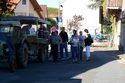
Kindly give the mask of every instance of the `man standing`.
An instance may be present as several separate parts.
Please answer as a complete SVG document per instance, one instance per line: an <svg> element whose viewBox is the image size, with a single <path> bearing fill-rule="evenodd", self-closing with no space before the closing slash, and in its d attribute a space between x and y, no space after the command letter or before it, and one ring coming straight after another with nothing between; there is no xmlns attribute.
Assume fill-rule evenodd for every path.
<svg viewBox="0 0 125 83"><path fill-rule="evenodd" d="M83 53L84 41L85 37L84 39L83 32L81 30L79 33L79 49L80 53L79 57L80 55L80 60L82 60Z"/></svg>
<svg viewBox="0 0 125 83"><path fill-rule="evenodd" d="M60 46L60 56L62 60L64 58L63 53L63 49L65 49L65 55L67 59L69 58L68 55L68 51L67 47L68 37L67 32L65 32L65 27L62 27L62 31L59 33L61 34L59 34L62 39L62 44Z"/></svg>

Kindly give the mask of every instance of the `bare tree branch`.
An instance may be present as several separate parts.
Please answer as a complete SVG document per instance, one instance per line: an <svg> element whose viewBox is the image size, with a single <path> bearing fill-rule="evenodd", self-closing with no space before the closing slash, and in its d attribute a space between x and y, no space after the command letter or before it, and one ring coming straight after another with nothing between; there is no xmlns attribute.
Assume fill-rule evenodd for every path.
<svg viewBox="0 0 125 83"><path fill-rule="evenodd" d="M83 25L79 22L85 19L81 16L83 15L77 15L79 16L75 15L74 15L72 20L71 19L68 23L69 28L68 26L69 31L70 30L74 29L78 30L80 27L81 26Z"/></svg>

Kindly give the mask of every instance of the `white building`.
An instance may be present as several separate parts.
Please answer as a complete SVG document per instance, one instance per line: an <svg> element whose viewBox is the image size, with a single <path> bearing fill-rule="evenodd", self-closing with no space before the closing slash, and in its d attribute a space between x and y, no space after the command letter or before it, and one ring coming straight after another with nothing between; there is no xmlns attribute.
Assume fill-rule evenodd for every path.
<svg viewBox="0 0 125 83"><path fill-rule="evenodd" d="M89 30L91 34L95 34L95 30L99 28L100 31L99 16L99 9L95 9L97 10L93 9L93 10L89 8L88 7L89 4L91 3L90 0L66 0L62 3L63 7L63 17L62 15L63 19L63 26L68 27L68 21L74 18L72 17L75 15L82 15L84 19L85 20L81 21L82 27L81 25L80 30L82 30L82 32L85 28L89 29Z"/></svg>

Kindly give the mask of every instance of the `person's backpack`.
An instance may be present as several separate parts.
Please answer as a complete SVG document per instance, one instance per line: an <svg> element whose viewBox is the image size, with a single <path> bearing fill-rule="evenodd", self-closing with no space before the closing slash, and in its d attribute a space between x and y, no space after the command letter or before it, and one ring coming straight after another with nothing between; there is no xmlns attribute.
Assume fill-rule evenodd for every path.
<svg viewBox="0 0 125 83"><path fill-rule="evenodd" d="M90 42L93 43L94 43L93 38L90 38Z"/></svg>
<svg viewBox="0 0 125 83"><path fill-rule="evenodd" d="M89 39L90 43L94 43L93 39L89 33Z"/></svg>

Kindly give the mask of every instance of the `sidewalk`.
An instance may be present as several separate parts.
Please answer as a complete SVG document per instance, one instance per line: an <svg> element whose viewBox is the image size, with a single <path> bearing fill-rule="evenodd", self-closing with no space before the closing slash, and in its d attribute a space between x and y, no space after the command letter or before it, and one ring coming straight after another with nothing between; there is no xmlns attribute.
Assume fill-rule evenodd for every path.
<svg viewBox="0 0 125 83"><path fill-rule="evenodd" d="M100 42L94 41L94 43L92 45L95 47L105 47L109 46L109 42L107 41Z"/></svg>
<svg viewBox="0 0 125 83"><path fill-rule="evenodd" d="M125 54L118 55L119 57L119 58L118 62L122 64L125 64Z"/></svg>

